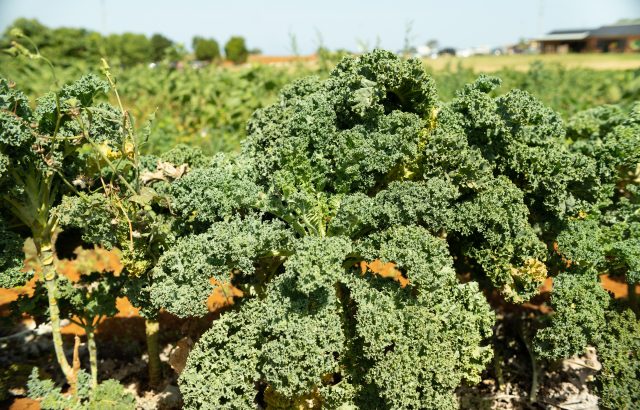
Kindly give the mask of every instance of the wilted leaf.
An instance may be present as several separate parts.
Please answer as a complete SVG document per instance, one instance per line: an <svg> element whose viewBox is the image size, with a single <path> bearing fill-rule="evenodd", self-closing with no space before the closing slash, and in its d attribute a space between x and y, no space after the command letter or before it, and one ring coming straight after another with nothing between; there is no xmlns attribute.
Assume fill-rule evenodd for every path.
<svg viewBox="0 0 640 410"><path fill-rule="evenodd" d="M156 171L146 171L141 174L141 179L143 184L147 184L151 182L158 181L165 181L178 179L184 175L188 169L188 164L183 164L176 166L168 162L158 161L157 167Z"/></svg>
<svg viewBox="0 0 640 410"><path fill-rule="evenodd" d="M170 353L168 361L170 365L177 374L180 374L185 367L187 359L193 345L193 340L188 336L181 339L177 342L176 346Z"/></svg>
<svg viewBox="0 0 640 410"><path fill-rule="evenodd" d="M512 276L517 277L527 277L532 279L537 282L542 283L546 279L547 275L547 270L546 265L542 262L536 259L531 258L526 260L522 267L512 267L511 272Z"/></svg>
<svg viewBox="0 0 640 410"><path fill-rule="evenodd" d="M151 188L147 187L143 187L140 192L140 194L133 195L129 197L129 201L139 204L143 206L150 205L154 199L157 195L156 191Z"/></svg>

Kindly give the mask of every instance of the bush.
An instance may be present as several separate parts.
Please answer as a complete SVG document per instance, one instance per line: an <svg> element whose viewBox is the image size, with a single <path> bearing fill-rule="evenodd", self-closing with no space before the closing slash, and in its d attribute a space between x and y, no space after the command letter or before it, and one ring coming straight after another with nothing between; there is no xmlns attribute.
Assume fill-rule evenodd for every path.
<svg viewBox="0 0 640 410"><path fill-rule="evenodd" d="M246 62L248 57L249 52L246 46L244 37L234 36L229 39L225 45L225 53L226 59L236 64L241 64Z"/></svg>
<svg viewBox="0 0 640 410"><path fill-rule="evenodd" d="M194 50L195 59L205 61L212 61L220 59L220 50L218 42L214 39L207 39L200 37L194 37L192 42L192 46Z"/></svg>

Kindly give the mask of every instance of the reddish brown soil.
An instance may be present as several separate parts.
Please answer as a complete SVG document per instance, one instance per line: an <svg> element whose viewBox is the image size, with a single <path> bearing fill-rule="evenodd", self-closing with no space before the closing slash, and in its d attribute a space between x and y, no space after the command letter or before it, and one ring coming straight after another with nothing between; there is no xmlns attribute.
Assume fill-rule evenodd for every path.
<svg viewBox="0 0 640 410"><path fill-rule="evenodd" d="M114 317L103 320L97 330L97 338L102 342L114 339L123 339L134 340L145 343L144 319L139 315L139 311L125 298L117 298L118 314ZM548 278L541 287L541 295L535 298L531 302L521 305L525 310L537 310L544 314L549 312L548 297L552 287L552 278ZM189 323L167 314L162 313L160 318L161 326L165 329L180 333L189 332L194 327L201 327L207 325L203 323ZM10 313L8 304L17 299L20 294L29 293L27 288L4 289L0 288L0 316L6 316ZM615 298L626 298L628 289L623 279L610 278L606 275L601 275L602 286L613 294ZM39 402L26 398L15 398L8 410L40 410ZM84 330L75 324L69 324L63 328L62 332L69 343L74 335L84 336ZM24 317L23 321L27 323L33 320L28 317ZM218 315L212 314L206 321L214 319ZM637 286L637 293L640 293L640 286Z"/></svg>
<svg viewBox="0 0 640 410"><path fill-rule="evenodd" d="M16 398L10 406L8 410L40 410L40 406L38 401L27 398Z"/></svg>
<svg viewBox="0 0 640 410"><path fill-rule="evenodd" d="M132 306L128 299L124 298L118 298L117 303L118 313L115 317L104 319L98 327L97 332L101 339L108 339L111 337L117 337L125 335L137 340L143 341L145 337L144 330L144 319L140 317L138 309ZM614 278L609 278L608 275L601 275L602 286L613 294L615 298L626 298L628 290L627 285L622 279ZM9 303L17 299L20 294L28 293L28 289L24 288L4 289L0 287L0 316L7 316L9 313ZM69 324L62 329L62 333L70 337L74 335L84 336L84 330L75 324ZM546 313L546 308L535 300L530 303L526 303L526 307L542 311L542 313ZM540 289L542 294L550 293L552 286L552 278L548 278ZM172 320L171 315L163 315L162 320L165 324L170 326L172 321L179 327L178 320ZM637 293L640 294L640 285L636 285ZM25 316L24 321L27 322L31 320Z"/></svg>

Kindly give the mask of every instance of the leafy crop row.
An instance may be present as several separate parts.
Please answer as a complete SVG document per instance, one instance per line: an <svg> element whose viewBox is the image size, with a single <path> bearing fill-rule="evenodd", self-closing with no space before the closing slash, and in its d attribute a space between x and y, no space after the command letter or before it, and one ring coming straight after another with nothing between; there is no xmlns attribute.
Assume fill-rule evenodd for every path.
<svg viewBox="0 0 640 410"><path fill-rule="evenodd" d="M94 345L88 377L65 357L59 332L59 317L77 318L90 337L99 318L114 313L114 297L127 295L141 310L151 327L160 308L181 317L198 317L223 306L223 312L196 344L179 379L186 408L254 408L258 402L270 408L456 408L455 389L463 383L477 383L493 355L490 340L496 314L486 298L491 292L507 303L520 304L535 296L545 279L553 276L552 315L545 318L533 342L536 355L551 361L581 353L587 345L596 345L603 367L596 385L605 408L631 408L638 399L640 325L633 311L613 299L599 286L599 273L624 277L630 284L639 283L637 168L640 158L640 107L603 106L576 114L566 125L559 114L523 90L496 93L502 81L485 75L460 88L449 102L440 101L434 80L417 60L404 60L381 50L355 57L346 57L324 78L312 76L297 80L282 89L276 102L252 113L240 152L206 157L200 150L180 145L156 157L139 153L151 132L138 132L123 105L108 65L103 67L107 82L91 75L40 98L32 111L25 96L4 80L1 84L0 184L3 190L0 263L3 287L31 282L46 299L18 301L23 310L47 313L53 325L57 358L79 406L95 403L99 391L113 392L113 384L98 384ZM34 376L32 395L49 397L61 394ZM116 108L98 100L109 89L120 104ZM157 361L150 359L150 377L157 377ZM91 394L84 390L89 376Z"/></svg>

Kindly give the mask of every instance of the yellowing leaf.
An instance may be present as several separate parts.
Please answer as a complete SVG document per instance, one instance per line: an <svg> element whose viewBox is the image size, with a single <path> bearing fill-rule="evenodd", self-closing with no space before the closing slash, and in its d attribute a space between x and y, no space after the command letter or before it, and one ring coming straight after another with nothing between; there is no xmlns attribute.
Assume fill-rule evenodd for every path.
<svg viewBox="0 0 640 410"><path fill-rule="evenodd" d="M542 283L546 279L547 275L547 270L546 265L542 262L536 259L531 258L527 259L521 267L511 267L511 275L515 277L529 277L537 282Z"/></svg>

